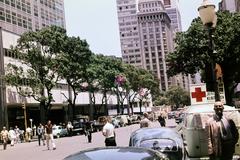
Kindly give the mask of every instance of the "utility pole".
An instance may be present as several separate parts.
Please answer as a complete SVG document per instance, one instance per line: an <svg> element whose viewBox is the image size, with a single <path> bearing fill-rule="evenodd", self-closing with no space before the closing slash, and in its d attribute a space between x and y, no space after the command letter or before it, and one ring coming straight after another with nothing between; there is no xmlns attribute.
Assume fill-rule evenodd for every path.
<svg viewBox="0 0 240 160"><path fill-rule="evenodd" d="M24 120L25 130L26 132L27 126L27 118L26 107L26 103L24 101L22 104L22 107L24 111Z"/></svg>

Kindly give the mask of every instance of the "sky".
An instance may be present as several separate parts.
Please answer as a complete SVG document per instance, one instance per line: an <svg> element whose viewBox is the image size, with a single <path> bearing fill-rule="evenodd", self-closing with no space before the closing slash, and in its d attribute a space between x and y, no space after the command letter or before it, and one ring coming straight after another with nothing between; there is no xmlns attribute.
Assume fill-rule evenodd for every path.
<svg viewBox="0 0 240 160"><path fill-rule="evenodd" d="M119 57L121 57L120 41L117 14L116 0L64 0L65 10L66 27L68 35L77 37L78 35L81 39L85 39L88 43L90 47L91 51L97 54L112 55ZM183 31L187 30L191 23L192 19L198 17L198 13L197 9L203 1L201 0L179 0L181 18ZM216 6L217 9L218 4L221 0L211 0Z"/></svg>

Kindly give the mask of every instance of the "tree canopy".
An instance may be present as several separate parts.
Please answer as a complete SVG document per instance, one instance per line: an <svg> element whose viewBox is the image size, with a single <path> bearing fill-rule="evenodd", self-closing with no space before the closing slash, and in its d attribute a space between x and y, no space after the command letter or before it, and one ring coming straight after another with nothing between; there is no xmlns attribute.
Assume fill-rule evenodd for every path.
<svg viewBox="0 0 240 160"><path fill-rule="evenodd" d="M221 12L220 11L216 13L218 18L216 27L212 33L212 35L214 50L212 54L209 45L209 38L208 33L199 18L194 19L191 24L188 30L184 32L178 33L175 40L176 44L175 51L169 54L167 58L167 63L168 61L170 67L168 71L168 75L172 76L178 74L178 73L191 74L206 70L207 65L213 61L220 65L222 70L223 76L223 80L225 88L226 99L228 104L231 104L232 102L231 98L236 84L240 82L240 69L239 71L240 63L240 13L231 13L227 11ZM206 81L209 79L203 77L202 81ZM207 78L207 71L205 76Z"/></svg>

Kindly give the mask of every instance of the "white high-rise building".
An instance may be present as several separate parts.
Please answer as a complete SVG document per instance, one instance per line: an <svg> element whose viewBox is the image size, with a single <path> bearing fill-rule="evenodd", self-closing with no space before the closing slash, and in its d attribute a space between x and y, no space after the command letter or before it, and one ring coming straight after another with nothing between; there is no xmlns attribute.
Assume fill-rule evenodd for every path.
<svg viewBox="0 0 240 160"><path fill-rule="evenodd" d="M177 76L173 78L168 78L167 74L166 74L168 67L166 63L166 55L174 50L174 41L173 43L174 36L177 31L181 31L181 25L179 9L178 4L178 0L171 0L167 1L159 0L117 0L117 9L119 25L119 30L121 46L122 57L124 62L136 66L141 67L145 69L153 71L160 81L160 90L167 90L170 85L178 85L188 90L188 78L181 76Z"/></svg>

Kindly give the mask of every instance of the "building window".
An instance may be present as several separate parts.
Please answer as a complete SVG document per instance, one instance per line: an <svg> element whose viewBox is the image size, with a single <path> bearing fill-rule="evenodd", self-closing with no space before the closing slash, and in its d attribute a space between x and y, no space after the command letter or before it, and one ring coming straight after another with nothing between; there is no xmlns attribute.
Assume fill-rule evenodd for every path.
<svg viewBox="0 0 240 160"><path fill-rule="evenodd" d="M10 5L10 1L9 0L5 0L5 4Z"/></svg>
<svg viewBox="0 0 240 160"><path fill-rule="evenodd" d="M14 12L12 12L12 23L16 25L17 23L16 13Z"/></svg>
<svg viewBox="0 0 240 160"><path fill-rule="evenodd" d="M11 0L11 6L14 7L17 5L14 3L16 3L15 0Z"/></svg>
<svg viewBox="0 0 240 160"><path fill-rule="evenodd" d="M22 22L21 15L17 14L17 22L18 26L22 26Z"/></svg>
<svg viewBox="0 0 240 160"><path fill-rule="evenodd" d="M4 8L1 8L0 6L0 20L6 21L5 20L5 15Z"/></svg>
<svg viewBox="0 0 240 160"><path fill-rule="evenodd" d="M11 15L9 10L6 10L6 21L10 23L11 23Z"/></svg>
<svg viewBox="0 0 240 160"><path fill-rule="evenodd" d="M18 0L17 1L17 9L21 9L21 2Z"/></svg>

